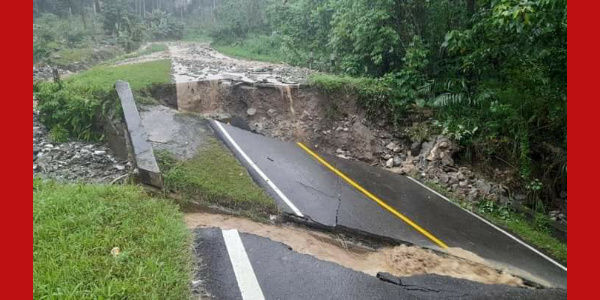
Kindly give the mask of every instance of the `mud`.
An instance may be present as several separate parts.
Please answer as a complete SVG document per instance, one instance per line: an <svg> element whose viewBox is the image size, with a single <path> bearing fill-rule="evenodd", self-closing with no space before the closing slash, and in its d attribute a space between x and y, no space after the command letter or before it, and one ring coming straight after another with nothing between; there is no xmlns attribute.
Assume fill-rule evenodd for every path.
<svg viewBox="0 0 600 300"><path fill-rule="evenodd" d="M472 253L462 249L450 249L448 255L439 254L427 249L404 245L374 249L347 240L340 236L334 236L320 232L310 231L304 228L288 225L278 226L258 223L242 218L231 216L199 212L185 214L185 222L189 228L199 228L217 227L223 229L235 229L239 231L267 238L285 244L298 253L310 255L322 260L332 262L353 270L365 273L375 277L378 272L385 272L399 277L403 277L422 274L435 274L470 280L487 284L503 284L513 286L524 286L523 280L504 271L499 271L487 264L485 260Z"/></svg>
<svg viewBox="0 0 600 300"><path fill-rule="evenodd" d="M308 69L292 67L284 64L276 64L261 62L249 61L237 59L226 56L210 48L209 44L201 43L192 43L178 42L169 44L169 50L172 61L173 78L174 82L191 82L205 80L226 80L248 82L260 82L276 84L288 84L301 83L305 82L306 78L312 71Z"/></svg>
<svg viewBox="0 0 600 300"><path fill-rule="evenodd" d="M384 147L393 140L399 145L395 151L400 152L404 150L401 142L393 138L392 134L366 118L365 113L353 95L337 96L324 95L317 89L303 86L262 84L239 82L235 83L219 80L181 83L176 83L177 97L177 108L182 111L198 113L208 117L227 122L233 115L242 118L249 124L251 130L257 133L284 141L300 141L323 152L345 158L353 158L375 164L384 165L385 161L380 157L385 151L393 152Z"/></svg>

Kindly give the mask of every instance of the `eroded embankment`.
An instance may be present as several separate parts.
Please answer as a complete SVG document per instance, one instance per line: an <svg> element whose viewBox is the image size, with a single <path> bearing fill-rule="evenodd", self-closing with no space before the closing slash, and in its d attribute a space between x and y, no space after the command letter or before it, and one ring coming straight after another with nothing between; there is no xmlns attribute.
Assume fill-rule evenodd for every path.
<svg viewBox="0 0 600 300"><path fill-rule="evenodd" d="M470 252L460 249L450 249L448 255L436 253L430 250L414 246L408 246L404 245L374 249L354 244L340 236L334 236L321 232L311 231L304 228L288 225L271 225L253 222L247 219L224 215L200 212L185 214L186 225L191 228L202 228L215 227L223 229L236 229L243 232L267 238L285 244L298 253L310 255L322 260L332 262L353 270L365 273L374 276L379 272L385 272L401 277L423 274L437 274L489 284L503 284L513 286L524 286L523 280L506 272L497 270L487 265L485 260Z"/></svg>

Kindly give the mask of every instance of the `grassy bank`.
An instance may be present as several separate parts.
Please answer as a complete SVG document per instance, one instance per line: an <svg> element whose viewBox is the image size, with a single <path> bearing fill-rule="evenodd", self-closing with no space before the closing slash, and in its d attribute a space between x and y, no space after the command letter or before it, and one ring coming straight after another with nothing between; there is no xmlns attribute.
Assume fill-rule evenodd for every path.
<svg viewBox="0 0 600 300"><path fill-rule="evenodd" d="M100 299L188 299L192 257L189 246L190 237L181 214L175 205L167 201L148 197L141 189L131 186L65 185L34 180L33 191L33 298ZM120 253L116 255L116 248L120 248Z"/></svg>
<svg viewBox="0 0 600 300"><path fill-rule="evenodd" d="M144 63L115 66L106 66L104 65L95 67L89 70L70 77L66 81L66 83L73 86L91 86L106 90L113 89L114 85L117 80L123 80L129 82L133 90L138 90L149 86L153 84L162 83L169 83L171 79L170 77L171 65L170 60L159 60Z"/></svg>
<svg viewBox="0 0 600 300"><path fill-rule="evenodd" d="M86 71L68 78L61 84L49 83L41 83L34 87L34 94L39 101L40 121L50 129L51 135L56 142L63 142L71 138L89 141L96 141L102 139L101 123L107 116L108 112L119 106L114 90L114 85L117 80L124 80L129 82L136 96L154 84L170 83L170 59L151 62L118 66L98 66ZM136 97L147 102L152 102L142 97Z"/></svg>
<svg viewBox="0 0 600 300"><path fill-rule="evenodd" d="M165 44L159 43L155 43L150 45L142 50L137 51L119 56L112 59L106 61L101 64L105 65L109 65L117 63L124 60L129 59L135 58L159 52L163 52L168 50L168 46Z"/></svg>
<svg viewBox="0 0 600 300"><path fill-rule="evenodd" d="M275 54L258 51L248 46L238 45L234 46L228 45L211 45L215 50L225 55L236 58L257 61L267 62L272 63L276 63L280 64L284 62L284 59Z"/></svg>
<svg viewBox="0 0 600 300"><path fill-rule="evenodd" d="M567 245L551 235L549 225L550 220L542 214L538 214L534 220L529 220L521 213L515 211L509 207L500 205L495 202L483 200L476 205L474 205L466 201L460 200L454 197L446 190L435 184L430 182L425 182L428 186L449 198L453 202L470 211L474 212L495 224L511 232L525 241L549 254L566 265L567 261Z"/></svg>
<svg viewBox="0 0 600 300"><path fill-rule="evenodd" d="M157 156L164 174L166 188L184 196L184 197L209 204L215 204L254 219L268 219L270 215L278 213L277 205L261 188L257 186L244 168L227 149L220 145L216 139L210 138L207 145L202 148L193 158L183 161L177 161L166 152L158 152Z"/></svg>

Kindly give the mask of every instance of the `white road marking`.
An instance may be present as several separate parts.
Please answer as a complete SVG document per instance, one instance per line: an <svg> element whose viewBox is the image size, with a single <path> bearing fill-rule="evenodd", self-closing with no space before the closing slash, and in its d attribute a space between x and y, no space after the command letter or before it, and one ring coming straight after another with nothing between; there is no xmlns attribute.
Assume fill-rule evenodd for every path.
<svg viewBox="0 0 600 300"><path fill-rule="evenodd" d="M260 169L248 156L233 139L221 124L220 122L214 121L217 126L223 134L227 139L253 169L258 173L261 178L267 182L267 183L275 192L288 206L296 215L300 217L305 217L296 206L287 197Z"/></svg>
<svg viewBox="0 0 600 300"><path fill-rule="evenodd" d="M567 272L567 268L562 265L538 250L524 242L502 229L495 225L478 215L468 210L467 210L453 202L449 199L441 194L425 185L419 181L409 176L405 176L408 178L423 187L445 200L454 205L485 223L504 234L527 248L544 258L558 267Z"/></svg>
<svg viewBox="0 0 600 300"><path fill-rule="evenodd" d="M259 284L238 232L235 228L230 230L222 230L222 233L233 268L241 295L243 300L258 300L265 299Z"/></svg>

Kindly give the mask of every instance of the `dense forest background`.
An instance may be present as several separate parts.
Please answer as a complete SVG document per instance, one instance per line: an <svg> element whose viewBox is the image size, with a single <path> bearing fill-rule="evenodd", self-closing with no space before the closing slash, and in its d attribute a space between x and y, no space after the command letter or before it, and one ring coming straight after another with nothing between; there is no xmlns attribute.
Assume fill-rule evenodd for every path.
<svg viewBox="0 0 600 300"><path fill-rule="evenodd" d="M434 115L424 122L429 130L446 134L461 143L461 162L477 165L482 169L509 168L516 172L515 184L527 195L530 206L539 210L552 206L567 207L559 200L561 193L567 194L567 0L174 0L34 0L34 62L56 62L74 49L100 44L116 45L130 53L147 40L181 40L212 41L213 45L236 47L250 56L258 55L294 65L308 67L336 75L321 78L320 84L329 89L344 89L360 95L364 105L374 116L383 117L399 126L411 126L415 114Z"/></svg>

